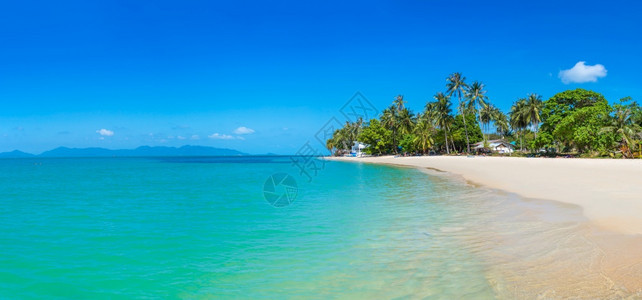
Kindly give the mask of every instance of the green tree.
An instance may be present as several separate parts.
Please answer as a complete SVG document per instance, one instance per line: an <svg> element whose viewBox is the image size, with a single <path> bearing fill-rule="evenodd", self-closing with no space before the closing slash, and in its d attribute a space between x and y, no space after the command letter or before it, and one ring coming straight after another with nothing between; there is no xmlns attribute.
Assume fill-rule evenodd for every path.
<svg viewBox="0 0 642 300"><path fill-rule="evenodd" d="M422 153L425 154L428 149L432 148L434 143L433 136L435 132L432 121L429 115L424 114L417 117L417 122L413 130L413 133L415 137L416 147L417 150L421 149Z"/></svg>
<svg viewBox="0 0 642 300"><path fill-rule="evenodd" d="M493 105L489 104L488 104L484 106L483 106L479 112L479 117L480 121L484 128L483 128L487 133L489 126L490 122L494 120L496 111L498 111Z"/></svg>
<svg viewBox="0 0 642 300"><path fill-rule="evenodd" d="M409 109L405 108L403 108L398 114L398 124L399 132L401 135L410 134L412 131L415 125L415 117Z"/></svg>
<svg viewBox="0 0 642 300"><path fill-rule="evenodd" d="M330 146L335 149L337 154L346 151L344 150L349 150L353 139L350 135L348 128L342 126L342 128L335 130L331 139ZM325 144L328 146L328 143Z"/></svg>
<svg viewBox="0 0 642 300"><path fill-rule="evenodd" d="M367 153L372 154L376 153L381 154L388 150L392 146L390 143L391 138L390 137L392 133L391 131L384 127L378 119L371 119L368 125L364 127L358 137L358 140L369 146L365 150Z"/></svg>
<svg viewBox="0 0 642 300"><path fill-rule="evenodd" d="M629 106L631 110L631 118L633 123L639 125L637 126L642 126L642 109L639 104L635 101L633 101ZM630 101L632 97L626 97L622 99L626 100L624 101Z"/></svg>
<svg viewBox="0 0 642 300"><path fill-rule="evenodd" d="M504 136L509 134L510 128L508 118L502 111L497 108L493 108L493 111L491 115L491 119L495 126L495 132Z"/></svg>
<svg viewBox="0 0 642 300"><path fill-rule="evenodd" d="M400 145L404 153L405 152L411 153L416 151L417 149L416 144L417 146L418 138L416 135L412 134L404 134L400 142Z"/></svg>
<svg viewBox="0 0 642 300"><path fill-rule="evenodd" d="M330 152L332 156L333 155L335 154L336 145L335 142L333 138L330 138L326 140L326 150L327 148Z"/></svg>
<svg viewBox="0 0 642 300"><path fill-rule="evenodd" d="M399 116L397 108L395 105L391 105L391 106L387 108L382 112L381 121L382 126L391 131L390 137L391 141L391 144L393 148L395 153L397 152L397 139L396 139L398 131Z"/></svg>
<svg viewBox="0 0 642 300"><path fill-rule="evenodd" d="M537 143L551 147L559 148L559 145L563 145L567 148L571 146L572 140L568 139L570 136L557 136L553 133L562 120L571 114L576 110L586 107L595 105L599 103L607 103L606 99L600 94L592 91L581 89L563 91L555 95L543 103L543 108L541 112L541 126L538 133L545 135Z"/></svg>
<svg viewBox="0 0 642 300"><path fill-rule="evenodd" d="M444 137L444 142L448 155L450 151L448 143L449 128L453 121L451 113L451 104L450 97L440 92L434 96L435 102L431 102L426 105L426 113L434 116L435 121L438 127L443 131Z"/></svg>
<svg viewBox="0 0 642 300"><path fill-rule="evenodd" d="M488 102L488 98L486 95L486 91L484 88L485 86L482 82L474 81L468 88L466 92L466 97L468 101L468 106L473 109L475 113L478 117L478 121L481 127L482 122L481 117L481 110L490 105Z"/></svg>
<svg viewBox="0 0 642 300"><path fill-rule="evenodd" d="M449 97L455 95L459 98L459 105L460 113L462 116L466 114L465 110L466 106L462 101L462 97L466 92L468 86L465 82L466 77L463 77L461 73L456 72L452 74L447 78L447 82L446 86ZM464 128L466 139L467 151L470 152L470 143L467 128L464 123ZM467 118L463 118L463 122L466 123Z"/></svg>
<svg viewBox="0 0 642 300"><path fill-rule="evenodd" d="M332 137L326 141L326 148L331 151L331 153L339 154L350 150L353 144L355 143L363 125L363 121L361 117L355 122L346 122L343 127L334 131Z"/></svg>
<svg viewBox="0 0 642 300"><path fill-rule="evenodd" d="M543 105L543 103L540 95L534 94L530 94L526 99L523 109L525 110L523 113L525 120L524 120L527 124L531 125L536 139L540 121L541 121L541 116L540 116Z"/></svg>
<svg viewBox="0 0 642 300"><path fill-rule="evenodd" d="M523 151L523 138L525 133L524 130L528 125L528 123L525 114L526 100L522 98L513 104L509 113L509 123L511 127L515 132L520 140L520 151Z"/></svg>
<svg viewBox="0 0 642 300"><path fill-rule="evenodd" d="M637 138L642 130L639 125L634 122L635 111L638 105L634 102L630 104L626 104L626 102L631 101L630 97L626 98L620 99L620 104L614 105L614 116L608 121L610 121L607 126L603 127L601 132L608 132L614 135L615 139L619 142L619 147L622 152L623 156L628 158L633 156L631 151L635 150Z"/></svg>
<svg viewBox="0 0 642 300"><path fill-rule="evenodd" d="M404 96L399 94L399 95L396 96L393 102L393 104L396 108L398 112L404 109L406 101L404 101Z"/></svg>
<svg viewBox="0 0 642 300"><path fill-rule="evenodd" d="M467 123L464 118L460 115L455 116L452 126L451 132L453 136L453 142L458 148L462 149L466 149L468 142L465 138L466 137L465 132L468 132L470 139L477 141L483 141L483 135L481 129L476 121L476 118L474 114L471 113L466 115Z"/></svg>
<svg viewBox="0 0 642 300"><path fill-rule="evenodd" d="M613 134L600 134L601 129L609 125L611 108L606 101L601 101L591 105L585 106L571 111L557 124L553 133L553 137L574 148L580 152L599 151L603 152L607 151L614 142L614 138Z"/></svg>

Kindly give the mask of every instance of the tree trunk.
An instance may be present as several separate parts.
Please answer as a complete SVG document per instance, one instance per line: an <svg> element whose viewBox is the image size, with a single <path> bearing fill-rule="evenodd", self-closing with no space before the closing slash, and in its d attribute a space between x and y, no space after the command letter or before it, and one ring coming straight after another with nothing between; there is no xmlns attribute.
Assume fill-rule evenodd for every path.
<svg viewBox="0 0 642 300"><path fill-rule="evenodd" d="M444 131L445 141L447 153L448 154L450 153L448 144L447 133L445 129Z"/></svg>
<svg viewBox="0 0 642 300"><path fill-rule="evenodd" d="M538 125L538 124L536 121L534 124L534 138L537 139Z"/></svg>
<svg viewBox="0 0 642 300"><path fill-rule="evenodd" d="M523 149L523 135L524 134L520 135L520 151L523 152L524 152Z"/></svg>
<svg viewBox="0 0 642 300"><path fill-rule="evenodd" d="M392 134L393 149L395 154L399 153L397 152L397 148L398 148L396 144L396 129L397 128L393 127Z"/></svg>
<svg viewBox="0 0 642 300"><path fill-rule="evenodd" d="M488 140L489 123L485 123L484 127L485 127L486 134L485 137L486 135L486 140Z"/></svg>
<svg viewBox="0 0 642 300"><path fill-rule="evenodd" d="M479 111L479 107L476 103L477 111L478 116L477 117L478 123L483 130L487 132L488 131L487 124L482 123L481 118L480 109ZM484 139L487 140L487 137L484 132L482 132L482 136L486 138Z"/></svg>
<svg viewBox="0 0 642 300"><path fill-rule="evenodd" d="M464 108L462 107L460 111L461 111L464 125L465 132L467 145L467 153L470 153L469 137L468 134L466 122L466 117L464 112ZM461 97L461 93L459 96L459 100L460 106L462 102Z"/></svg>

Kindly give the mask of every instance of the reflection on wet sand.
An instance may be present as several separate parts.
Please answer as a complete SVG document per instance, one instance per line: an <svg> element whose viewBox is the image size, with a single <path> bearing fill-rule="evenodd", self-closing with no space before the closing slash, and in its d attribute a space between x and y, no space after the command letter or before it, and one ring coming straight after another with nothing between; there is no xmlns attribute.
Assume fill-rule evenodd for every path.
<svg viewBox="0 0 642 300"><path fill-rule="evenodd" d="M486 268L486 276L499 298L607 298L642 297L642 236L626 235L605 231L597 227L584 217L579 206L551 201L526 199L500 191L479 187L467 186L470 190L455 199L446 199L457 213L458 225L443 227L437 234L448 235L460 240L462 246L481 259ZM459 185L446 184L448 180L462 180L454 176L445 176L426 169L431 178L444 183L437 185L442 189L447 190Z"/></svg>

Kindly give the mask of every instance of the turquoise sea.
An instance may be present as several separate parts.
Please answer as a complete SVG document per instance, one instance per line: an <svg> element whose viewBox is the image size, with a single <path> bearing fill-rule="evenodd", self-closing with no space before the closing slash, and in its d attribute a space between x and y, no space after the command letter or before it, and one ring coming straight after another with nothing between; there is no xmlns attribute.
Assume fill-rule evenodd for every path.
<svg viewBox="0 0 642 300"><path fill-rule="evenodd" d="M559 228L554 232L568 240L574 225L553 219L543 222L531 216L517 216L513 207L526 206L536 215L547 211L547 204L525 202L509 195L473 187L437 174L426 174L418 170L330 161L309 178L299 172L287 157L215 157L211 158L136 158L0 159L0 299L72 298L76 299L181 298L195 299L226 298L272 299L289 298L445 298L493 298L518 286L511 272L524 268L515 257L522 253L548 253L550 249L533 249L532 245L555 236L541 234L552 227ZM289 174L296 184L296 196L290 205L276 207L267 202L264 193L266 180L278 173ZM516 235L529 237L511 244ZM498 252L496 246L503 243L504 247Z"/></svg>

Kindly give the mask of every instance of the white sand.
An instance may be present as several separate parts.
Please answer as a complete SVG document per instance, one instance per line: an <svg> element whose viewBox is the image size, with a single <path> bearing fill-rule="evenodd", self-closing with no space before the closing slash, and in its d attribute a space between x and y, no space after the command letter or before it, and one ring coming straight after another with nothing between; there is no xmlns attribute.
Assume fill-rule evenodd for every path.
<svg viewBox="0 0 642 300"><path fill-rule="evenodd" d="M626 234L642 234L642 160L578 159L570 159L491 157L439 156L413 157L386 157L354 158L331 158L335 160L409 166L421 168L432 168L459 175L470 182L515 193L525 197L553 200L577 205L582 207L585 215L603 228Z"/></svg>

